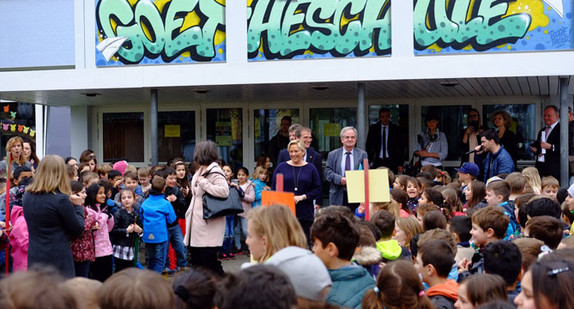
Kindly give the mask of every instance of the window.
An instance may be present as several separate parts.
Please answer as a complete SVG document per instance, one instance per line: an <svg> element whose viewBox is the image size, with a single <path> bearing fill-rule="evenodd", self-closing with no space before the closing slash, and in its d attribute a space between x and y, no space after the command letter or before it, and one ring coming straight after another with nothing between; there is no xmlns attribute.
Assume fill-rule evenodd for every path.
<svg viewBox="0 0 574 309"><path fill-rule="evenodd" d="M242 108L222 108L220 109L207 109L205 126L207 127L207 139L213 141L218 145L220 158L228 164L230 164L234 171L244 165L243 160L243 144L242 121Z"/></svg>
<svg viewBox="0 0 574 309"><path fill-rule="evenodd" d="M292 119L292 124L300 123L299 110L297 109L256 109L254 112L254 153L255 159L262 154L270 155L270 150L269 141L280 131L281 127L280 128L281 119L285 116L290 116Z"/></svg>
<svg viewBox="0 0 574 309"><path fill-rule="evenodd" d="M426 125L425 118L427 113L431 112L438 115L440 119L439 121L438 128L439 132L445 133L448 143L448 155L446 160L460 160L463 151L462 146L463 128L466 127L466 117L471 108L471 105L460 105L456 106L451 105L447 106L421 106L421 126L420 131L416 132L416 134L426 131Z"/></svg>
<svg viewBox="0 0 574 309"><path fill-rule="evenodd" d="M188 162L193 161L194 150L196 143L195 116L195 111L172 111L168 112L158 112L158 149L159 161L163 162L167 162L172 159L178 157L182 158Z"/></svg>
<svg viewBox="0 0 574 309"><path fill-rule="evenodd" d="M129 162L144 162L144 113L134 113L103 113L103 157L105 162L110 162L120 160L126 160Z"/></svg>
<svg viewBox="0 0 574 309"><path fill-rule="evenodd" d="M313 133L313 138L317 140L317 151L319 151L324 159L327 157L328 152L340 147L341 147L340 136L340 131L343 127L356 125L356 107L344 107L340 108L311 108L309 123Z"/></svg>
<svg viewBox="0 0 574 309"><path fill-rule="evenodd" d="M501 104L499 105L484 105L482 114L483 116L483 122L487 127L494 128L491 119L491 115L495 112L501 110L507 111L512 116L512 122L509 130L513 132L517 135L518 145L518 156L517 160L534 160L534 154L529 149L529 148L536 138L535 121L535 104Z"/></svg>
<svg viewBox="0 0 574 309"><path fill-rule="evenodd" d="M399 126L402 130L404 140L403 145L392 145L402 147L405 154L409 153L409 105L401 105L395 104L393 105L370 105L368 117L369 117L369 126L374 124L379 121L379 113L380 109L384 107L389 109L391 118L390 122L394 124ZM405 158L410 159L410 156L405 156Z"/></svg>

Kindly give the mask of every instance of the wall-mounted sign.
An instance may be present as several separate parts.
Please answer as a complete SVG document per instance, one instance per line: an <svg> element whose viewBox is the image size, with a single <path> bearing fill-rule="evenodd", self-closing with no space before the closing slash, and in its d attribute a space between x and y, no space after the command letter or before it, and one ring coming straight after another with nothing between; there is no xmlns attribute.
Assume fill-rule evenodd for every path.
<svg viewBox="0 0 574 309"><path fill-rule="evenodd" d="M247 0L248 10L248 57L250 61L281 59L297 59L376 56L389 55L391 51L391 39L390 0L299 0L295 1L277 0Z"/></svg>
<svg viewBox="0 0 574 309"><path fill-rule="evenodd" d="M415 54L442 54L488 52L536 51L551 50L566 50L574 48L572 15L573 11L573 0L433 0L414 0L414 26Z"/></svg>
<svg viewBox="0 0 574 309"><path fill-rule="evenodd" d="M155 1L141 0L96 0L96 66L103 66L133 64L155 64L178 63L207 62L218 62L225 61L225 11L224 0L159 0Z"/></svg>

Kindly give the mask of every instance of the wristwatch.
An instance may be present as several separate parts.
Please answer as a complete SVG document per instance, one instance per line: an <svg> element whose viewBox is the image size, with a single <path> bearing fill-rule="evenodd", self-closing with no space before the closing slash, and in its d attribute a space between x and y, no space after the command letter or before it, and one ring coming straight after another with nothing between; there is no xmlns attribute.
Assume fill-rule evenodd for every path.
<svg viewBox="0 0 574 309"><path fill-rule="evenodd" d="M552 144L552 151L555 151L555 146L556 145Z"/></svg>

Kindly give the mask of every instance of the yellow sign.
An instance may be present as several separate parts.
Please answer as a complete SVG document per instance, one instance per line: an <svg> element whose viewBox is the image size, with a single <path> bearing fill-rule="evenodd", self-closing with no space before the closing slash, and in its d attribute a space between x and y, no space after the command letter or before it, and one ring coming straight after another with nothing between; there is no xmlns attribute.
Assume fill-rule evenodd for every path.
<svg viewBox="0 0 574 309"><path fill-rule="evenodd" d="M369 182L369 202L390 202L390 191L388 179L388 170L383 169L368 170ZM346 171L346 177L348 197L349 203L359 203L365 201L365 191L364 170L356 170L354 171Z"/></svg>
<svg viewBox="0 0 574 309"><path fill-rule="evenodd" d="M325 123L323 127L323 135L326 136L338 136L340 135L341 125L338 123Z"/></svg>
<svg viewBox="0 0 574 309"><path fill-rule="evenodd" d="M165 125L164 132L164 136L167 137L180 137L181 135L180 125L176 124L171 124L169 125Z"/></svg>

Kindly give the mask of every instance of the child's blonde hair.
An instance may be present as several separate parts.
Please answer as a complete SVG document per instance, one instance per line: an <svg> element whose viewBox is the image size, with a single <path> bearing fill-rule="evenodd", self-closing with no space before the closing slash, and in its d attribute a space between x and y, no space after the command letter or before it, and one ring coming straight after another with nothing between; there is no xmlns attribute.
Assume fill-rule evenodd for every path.
<svg viewBox="0 0 574 309"><path fill-rule="evenodd" d="M404 232L405 236L405 241L404 246L410 250L410 242L412 237L423 232L422 228L417 219L411 216L407 217L397 217L395 222L398 227Z"/></svg>
<svg viewBox="0 0 574 309"><path fill-rule="evenodd" d="M560 188L560 186L559 182L555 177L551 176L546 176L542 178L541 183L541 188L542 190L547 187L556 188Z"/></svg>
<svg viewBox="0 0 574 309"><path fill-rule="evenodd" d="M127 165L125 170L124 173L128 172L137 173L137 168L133 165Z"/></svg>
<svg viewBox="0 0 574 309"><path fill-rule="evenodd" d="M531 187L534 191L534 193L540 194L542 188L540 175L536 167L527 167L522 171L522 175L524 175L527 181L527 185Z"/></svg>
<svg viewBox="0 0 574 309"><path fill-rule="evenodd" d="M106 175L113 169L111 165L109 164L100 164L102 165L98 165L97 170L98 174L102 175L102 174Z"/></svg>
<svg viewBox="0 0 574 309"><path fill-rule="evenodd" d="M142 167L138 169L137 172L138 177L146 177L150 176L150 169L147 167Z"/></svg>
<svg viewBox="0 0 574 309"><path fill-rule="evenodd" d="M266 239L265 251L256 262L263 263L279 250L289 246L295 246L303 248L308 248L306 237L300 224L289 208L282 205L274 205L272 206L259 207L250 211L247 217L248 221L248 225L251 229L258 237Z"/></svg>
<svg viewBox="0 0 574 309"><path fill-rule="evenodd" d="M372 205L372 210L373 208L372 214L374 214L380 211L381 210L385 210L394 215L396 219L397 218L400 217L400 208L399 203L394 200L392 200L388 202L375 202L371 203Z"/></svg>
<svg viewBox="0 0 574 309"><path fill-rule="evenodd" d="M265 182L269 181L269 174L267 169L263 166L257 166L254 171L252 175L252 179L255 180L259 179L259 175L263 173L266 174L266 179L264 180Z"/></svg>
<svg viewBox="0 0 574 309"><path fill-rule="evenodd" d="M98 293L98 301L100 308L122 308L126 309L145 308L175 308L175 295L171 286L160 274L149 270L134 268L127 268L113 275L105 281Z"/></svg>

